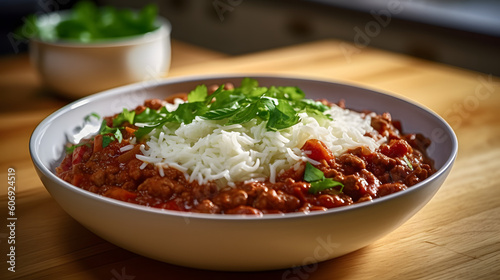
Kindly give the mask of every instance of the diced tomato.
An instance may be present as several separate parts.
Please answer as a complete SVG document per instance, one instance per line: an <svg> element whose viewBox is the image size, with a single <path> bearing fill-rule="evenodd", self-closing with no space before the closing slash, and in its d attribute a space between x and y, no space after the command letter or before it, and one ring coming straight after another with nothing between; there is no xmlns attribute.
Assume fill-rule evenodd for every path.
<svg viewBox="0 0 500 280"><path fill-rule="evenodd" d="M126 125L124 133L125 132L123 136L124 136L124 140L126 138L132 137L135 134L136 130L137 129L135 129L127 126Z"/></svg>
<svg viewBox="0 0 500 280"><path fill-rule="evenodd" d="M173 199L166 202L162 203L155 207L157 207L163 209L169 210L184 211L184 209L180 206L178 201L175 199Z"/></svg>
<svg viewBox="0 0 500 280"><path fill-rule="evenodd" d="M298 198L301 202L305 202L307 200L305 196L305 193L307 193L308 187L307 189L296 186L292 190L292 194ZM305 187L305 184L304 185Z"/></svg>
<svg viewBox="0 0 500 280"><path fill-rule="evenodd" d="M74 165L80 163L83 159L83 157L88 148L86 145L82 145L75 148L72 154L72 165Z"/></svg>
<svg viewBox="0 0 500 280"><path fill-rule="evenodd" d="M134 148L120 155L117 159L120 163L124 163L128 162L134 158L136 154L140 153L140 145L136 145Z"/></svg>
<svg viewBox="0 0 500 280"><path fill-rule="evenodd" d="M123 201L127 201L134 200L137 196L137 194L133 192L128 191L118 187L113 187L108 190L103 194L104 196L112 198Z"/></svg>
<svg viewBox="0 0 500 280"><path fill-rule="evenodd" d="M71 169L72 167L72 155L67 155L62 161L60 166L56 168L56 170L58 173L62 173L67 171Z"/></svg>
<svg viewBox="0 0 500 280"><path fill-rule="evenodd" d="M322 194L317 198L320 205L321 206L328 208L332 208L336 206L335 202L335 198L333 196L326 194Z"/></svg>
<svg viewBox="0 0 500 280"><path fill-rule="evenodd" d="M317 161L326 160L327 162L334 159L334 157L332 153L328 148L322 141L315 139L309 139L311 140L307 140L305 144L301 148L306 154L309 158Z"/></svg>
<svg viewBox="0 0 500 280"><path fill-rule="evenodd" d="M392 158L402 157L407 154L413 152L413 150L409 144L404 140L392 140L389 144L388 146L381 147L380 151L385 155Z"/></svg>
<svg viewBox="0 0 500 280"><path fill-rule="evenodd" d="M97 152L102 150L103 136L100 134L99 134L95 136L94 141L94 152Z"/></svg>

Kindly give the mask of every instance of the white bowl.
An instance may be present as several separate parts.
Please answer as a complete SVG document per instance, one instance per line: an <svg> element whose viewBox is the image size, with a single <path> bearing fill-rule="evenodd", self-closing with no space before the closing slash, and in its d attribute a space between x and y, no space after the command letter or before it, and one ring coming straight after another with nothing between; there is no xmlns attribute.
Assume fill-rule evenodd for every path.
<svg viewBox="0 0 500 280"><path fill-rule="evenodd" d="M49 88L67 97L77 99L101 91L115 87L146 80L155 79L167 74L170 66L171 54L170 38L171 24L165 19L160 17L156 20L159 28L151 32L139 35L113 39L108 39L91 43L83 43L64 40L50 42L37 39L30 40L30 56L32 63L39 73L45 85ZM43 15L39 19L39 25L54 25L68 15L65 11Z"/></svg>
<svg viewBox="0 0 500 280"><path fill-rule="evenodd" d="M424 181L406 190L367 202L320 212L277 215L269 214L262 217L212 214L188 213L155 209L106 198L73 186L56 177L54 170L60 161L66 139L65 134L81 123L84 117L92 111L104 116L121 111L122 107L133 108L147 98L159 97L163 98L174 93L187 91L202 83L209 85L230 82L238 85L243 76L205 76L173 78L156 83L141 83L114 89L82 99L66 106L43 120L33 133L30 142L30 150L33 162L43 183L52 196L68 214L99 236L123 248L151 258L178 265L213 270L269 270L309 264L337 257L361 248L388 234L409 219L427 203L438 190L450 171L457 153L457 140L450 126L439 116L416 104L393 96L367 89L341 84L288 77L264 76L252 76L264 86L277 85L291 85L298 86L305 91L308 98L326 98L332 101L345 100L348 107L361 110L366 109L381 113L388 111L397 119L402 121L405 132L419 132L431 138L432 143L428 150L429 156L435 160L436 173Z"/></svg>

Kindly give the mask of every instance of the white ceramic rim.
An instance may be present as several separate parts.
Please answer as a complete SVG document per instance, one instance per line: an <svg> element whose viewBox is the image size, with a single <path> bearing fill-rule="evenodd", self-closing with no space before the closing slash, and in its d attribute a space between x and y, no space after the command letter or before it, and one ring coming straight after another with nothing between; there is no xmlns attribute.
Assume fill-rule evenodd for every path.
<svg viewBox="0 0 500 280"><path fill-rule="evenodd" d="M165 17L158 16L155 21L158 26L158 28L152 31L136 35L112 38L99 40L87 43L78 42L74 40L64 40L60 39L53 41L48 41L37 38L31 38L30 40L37 43L55 46L79 48L95 48L112 47L134 45L145 43L156 40L159 37L170 36L172 28L171 24ZM71 11L66 10L58 12L54 12L42 15L38 17L37 21L42 22L51 20L58 21L66 16Z"/></svg>
<svg viewBox="0 0 500 280"><path fill-rule="evenodd" d="M390 194L380 198L377 198L370 202L355 204L347 206L329 209L325 211L313 211L308 213L300 212L281 214L265 214L261 216L245 215L210 214L203 213L185 212L161 209L125 202L99 195L74 186L58 177L46 166L41 161L37 154L35 154L37 141L51 121L71 110L105 96L112 96L121 94L125 91L127 92L152 87L146 82L142 82L115 88L91 95L75 101L65 106L51 114L41 121L32 134L30 138L29 149L34 165L46 176L51 180L62 184L62 186L89 198L101 200L105 203L109 203L119 207L130 208L155 214L176 216L186 218L212 220L242 220L253 221L296 218L307 218L308 216L325 215L329 215L345 211L353 211L389 200L399 196L409 195L413 192L422 187L424 183L429 180L433 180L447 171L453 164L458 152L458 142L455 133L449 124L437 114L430 110L410 100L381 91L347 83L316 79L303 76L282 75L268 74L252 74L230 74L194 75L169 78L165 78L152 86L197 81L201 83L205 80L228 78L240 78L251 77L258 80L259 77L268 78L280 78L323 82L344 85L370 91L374 94L389 96L410 104L439 120L442 124L450 138L452 145L452 151L451 155L438 170L424 181L416 184L406 190Z"/></svg>

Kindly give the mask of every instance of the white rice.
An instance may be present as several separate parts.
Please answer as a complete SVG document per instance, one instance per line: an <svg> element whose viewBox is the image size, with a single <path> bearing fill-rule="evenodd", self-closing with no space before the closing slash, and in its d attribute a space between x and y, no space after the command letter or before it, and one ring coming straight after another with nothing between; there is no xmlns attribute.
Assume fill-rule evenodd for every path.
<svg viewBox="0 0 500 280"><path fill-rule="evenodd" d="M122 147L119 149L122 153L133 149L134 147L134 145L132 144L128 144L130 145L126 145Z"/></svg>
<svg viewBox="0 0 500 280"><path fill-rule="evenodd" d="M191 124L181 124L179 128L171 132L166 126L158 133L154 133L141 149L143 155L136 156L146 164L153 164L161 170L161 167L172 167L187 173L190 181L197 180L201 185L211 181L216 181L219 186L233 186L235 182L269 179L270 182L275 182L279 173L292 167L298 167L298 162L306 161L318 163L307 157L300 149L308 139L321 139L336 157L349 149L361 146L366 146L373 151L383 142L363 135L367 133L377 134L370 125L371 117L349 110L334 106L325 113L330 114L333 120L318 120L304 113L299 114L301 121L292 127L278 131L267 131L265 122L258 123L255 119L245 124L223 125L222 121L206 120L197 116ZM168 111L175 110L176 106L169 106Z"/></svg>

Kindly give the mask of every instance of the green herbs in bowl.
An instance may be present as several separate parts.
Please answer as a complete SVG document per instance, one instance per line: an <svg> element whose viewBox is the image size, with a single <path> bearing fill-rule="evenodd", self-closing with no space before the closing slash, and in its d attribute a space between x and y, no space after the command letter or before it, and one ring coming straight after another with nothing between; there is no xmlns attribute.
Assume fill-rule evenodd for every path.
<svg viewBox="0 0 500 280"><path fill-rule="evenodd" d="M98 7L90 2L83 1L78 3L71 9L35 16L31 16L19 30L18 34L29 39L29 49L31 62L39 74L44 86L51 90L71 99L79 98L97 92L115 87L147 80L155 79L165 76L168 72L171 56L170 38L171 26L168 20L158 15L157 6L149 5L139 10L121 9L110 7Z"/></svg>
<svg viewBox="0 0 500 280"><path fill-rule="evenodd" d="M110 39L127 37L144 34L155 30L160 27L157 23L158 11L156 5L150 4L137 11L129 9L120 9L109 6L99 7L92 2L88 1L82 1L75 4L72 9L61 15L60 19L49 23L40 21L40 19L33 15L29 17L26 23L33 27L35 32L30 37L49 42L62 40L86 43L99 42L103 40Z"/></svg>

